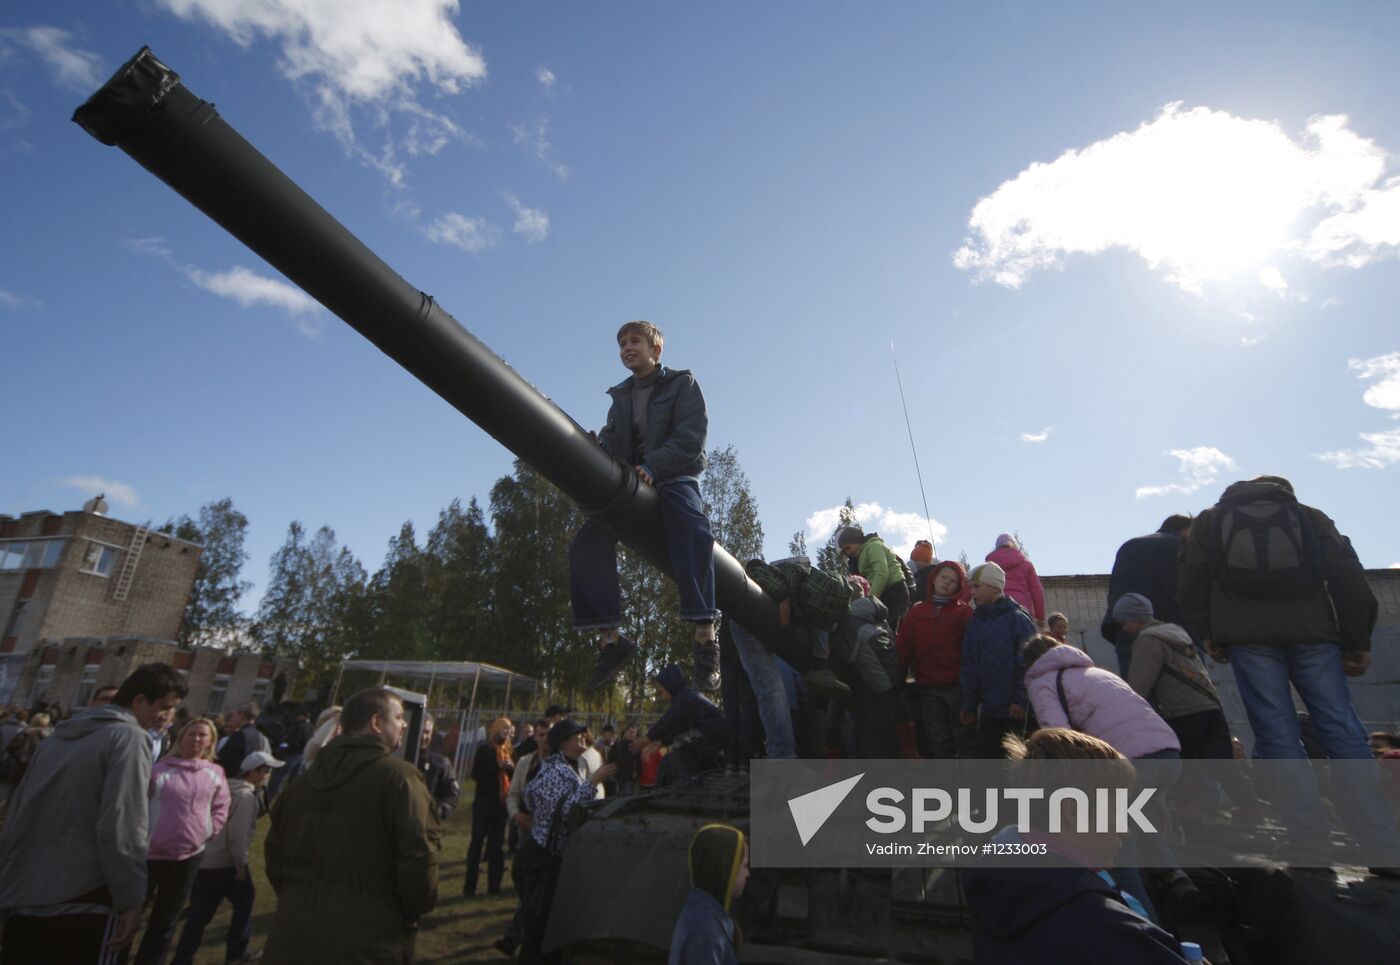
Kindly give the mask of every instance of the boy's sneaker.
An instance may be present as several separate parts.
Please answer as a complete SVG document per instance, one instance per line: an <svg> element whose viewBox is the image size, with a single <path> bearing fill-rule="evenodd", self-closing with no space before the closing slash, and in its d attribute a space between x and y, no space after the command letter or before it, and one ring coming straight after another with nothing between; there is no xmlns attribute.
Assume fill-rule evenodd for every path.
<svg viewBox="0 0 1400 965"><path fill-rule="evenodd" d="M718 691L721 685L719 645L717 641L695 641L694 648L692 674L693 685L702 692Z"/></svg>
<svg viewBox="0 0 1400 965"><path fill-rule="evenodd" d="M834 698L844 698L849 696L851 692L849 687L838 679L829 668L824 667L807 672L803 678L803 682L807 689L818 696Z"/></svg>
<svg viewBox="0 0 1400 965"><path fill-rule="evenodd" d="M595 692L610 683L636 652L635 644L623 635L615 642L607 645L599 651L594 671L585 689L589 693Z"/></svg>

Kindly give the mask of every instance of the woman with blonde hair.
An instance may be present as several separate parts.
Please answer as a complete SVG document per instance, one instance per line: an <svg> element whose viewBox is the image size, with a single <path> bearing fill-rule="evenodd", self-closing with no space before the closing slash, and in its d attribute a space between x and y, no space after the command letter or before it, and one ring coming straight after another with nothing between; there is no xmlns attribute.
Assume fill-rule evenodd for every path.
<svg viewBox="0 0 1400 965"><path fill-rule="evenodd" d="M147 902L153 902L150 920L135 958L136 965L155 965L163 961L173 937L177 919L189 899L206 844L221 830L229 814L230 796L223 769L214 760L218 730L209 718L190 718L176 734L173 750L152 769L150 788L148 872Z"/></svg>
<svg viewBox="0 0 1400 965"><path fill-rule="evenodd" d="M488 730L488 737L477 749L470 772L476 786L472 807L472 833L467 856L467 865L463 894L470 897L475 894L484 846L488 868L487 894L493 896L500 893L504 869L504 838L507 815L505 802L514 768L512 753L513 723L503 716L493 721Z"/></svg>
<svg viewBox="0 0 1400 965"><path fill-rule="evenodd" d="M321 712L317 719L314 733L304 748L300 770L304 770L310 767L319 751L331 740L340 733L340 722L341 706L337 705L328 708ZM297 775L289 774L288 781Z"/></svg>

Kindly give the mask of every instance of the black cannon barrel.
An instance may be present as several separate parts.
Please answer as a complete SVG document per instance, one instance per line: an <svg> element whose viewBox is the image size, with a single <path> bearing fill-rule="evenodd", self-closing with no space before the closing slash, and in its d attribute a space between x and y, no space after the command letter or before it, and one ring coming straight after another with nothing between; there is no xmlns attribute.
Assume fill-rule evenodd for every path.
<svg viewBox="0 0 1400 965"><path fill-rule="evenodd" d="M144 47L75 112L73 120L104 144L117 146L216 222L577 502L584 511L611 524L625 544L670 574L656 490L640 484L631 468L613 459L572 419L425 294L408 283L224 121L212 105L190 92L175 73ZM714 547L717 603L769 645L780 646L777 608L746 576L741 565L720 545Z"/></svg>

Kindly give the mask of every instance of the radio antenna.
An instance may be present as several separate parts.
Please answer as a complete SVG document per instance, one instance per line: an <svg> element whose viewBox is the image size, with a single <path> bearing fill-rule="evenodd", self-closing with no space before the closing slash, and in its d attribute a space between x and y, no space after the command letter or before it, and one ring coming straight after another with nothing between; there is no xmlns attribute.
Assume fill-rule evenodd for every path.
<svg viewBox="0 0 1400 965"><path fill-rule="evenodd" d="M936 555L936 541L933 533L931 517L927 502L927 498L918 458L907 407L907 403L903 389L893 341L890 341L890 348L908 434L925 512L925 518L929 528L930 545L934 546Z"/></svg>

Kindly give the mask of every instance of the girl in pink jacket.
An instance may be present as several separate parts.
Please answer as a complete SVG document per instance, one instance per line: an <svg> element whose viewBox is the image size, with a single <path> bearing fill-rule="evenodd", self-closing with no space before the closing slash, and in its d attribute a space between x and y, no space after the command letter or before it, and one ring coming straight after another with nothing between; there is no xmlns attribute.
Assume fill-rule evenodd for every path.
<svg viewBox="0 0 1400 965"><path fill-rule="evenodd" d="M1045 597L1042 585L1034 566L1019 548L1015 539L1011 534L1003 533L997 537L995 549L985 557L985 561L997 563L1007 575L1003 593L1021 605L1042 625L1046 615Z"/></svg>
<svg viewBox="0 0 1400 965"><path fill-rule="evenodd" d="M222 828L228 816L230 797L223 769L213 761L217 732L213 722L205 718L193 718L176 735L174 752L159 761L152 770L150 791L147 903L152 903L151 917L136 956L136 965L157 965L165 958L174 932L176 920L187 903L206 843Z"/></svg>

